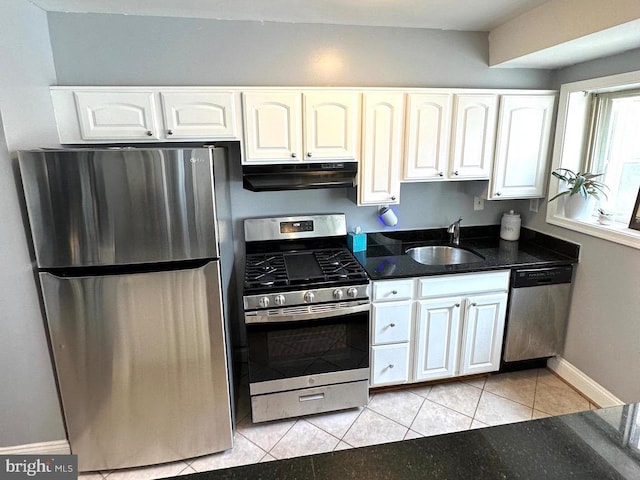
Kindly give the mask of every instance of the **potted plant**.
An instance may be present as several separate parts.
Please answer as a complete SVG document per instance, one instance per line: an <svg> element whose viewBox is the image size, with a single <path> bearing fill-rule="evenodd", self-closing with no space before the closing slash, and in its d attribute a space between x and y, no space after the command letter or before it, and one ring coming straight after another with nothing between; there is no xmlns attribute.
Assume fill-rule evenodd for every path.
<svg viewBox="0 0 640 480"><path fill-rule="evenodd" d="M550 202L561 197L565 198L564 209L564 213L566 217L574 219L583 219L588 217L593 210L595 201L602 195L606 198L606 194L605 190L609 188L603 183L595 179L602 176L603 173L596 174L587 172L573 172L572 170L564 168L559 168L552 172L552 175L560 180L564 185L564 189L548 201Z"/></svg>

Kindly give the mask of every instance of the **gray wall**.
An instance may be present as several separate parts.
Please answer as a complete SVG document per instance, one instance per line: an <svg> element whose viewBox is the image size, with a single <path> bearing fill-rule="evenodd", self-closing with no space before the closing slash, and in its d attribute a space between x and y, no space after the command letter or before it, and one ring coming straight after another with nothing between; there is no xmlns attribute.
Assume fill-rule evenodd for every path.
<svg viewBox="0 0 640 480"><path fill-rule="evenodd" d="M59 85L240 85L397 86L547 88L551 83L550 71L488 68L488 37L487 33L394 28L260 22L113 15L49 13L49 26Z"/></svg>
<svg viewBox="0 0 640 480"><path fill-rule="evenodd" d="M636 299L640 292L640 250L550 225L545 222L546 206L528 222L526 226L582 244L581 260L576 273L567 337L563 357L625 402L636 402L640 400L640 304ZM556 74L558 88L564 83L631 71L640 70L640 49L603 59L584 63L560 70Z"/></svg>
<svg viewBox="0 0 640 480"><path fill-rule="evenodd" d="M8 151L39 146L56 146L57 137L48 87L55 82L52 56L49 42L46 14L25 0L4 2L0 23L0 127L0 277L0 383L2 390L0 397L0 447L65 439L65 435L46 338L34 273L21 211L15 173L15 161Z"/></svg>

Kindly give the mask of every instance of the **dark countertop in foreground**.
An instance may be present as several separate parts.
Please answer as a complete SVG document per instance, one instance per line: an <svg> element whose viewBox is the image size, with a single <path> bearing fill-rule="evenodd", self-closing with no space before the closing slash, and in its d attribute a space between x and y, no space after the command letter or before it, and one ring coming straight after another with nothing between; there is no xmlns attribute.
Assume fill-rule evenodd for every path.
<svg viewBox="0 0 640 480"><path fill-rule="evenodd" d="M623 406L430 437L250 465L180 477L193 480L242 479L314 480L359 479L375 480L380 479L448 479L455 480L516 479L565 480L640 479L640 404Z"/></svg>
<svg viewBox="0 0 640 480"><path fill-rule="evenodd" d="M504 241L499 238L499 225L477 227L463 227L461 231L460 247L468 249L483 256L484 260L472 263L453 265L425 265L417 262L404 253L408 248L427 245L448 245L448 235L444 229L368 233L367 238L368 246L366 251L353 254L364 267L372 280L379 280L396 278L472 272L502 269L558 266L578 263L579 245L524 228L522 229L519 241Z"/></svg>

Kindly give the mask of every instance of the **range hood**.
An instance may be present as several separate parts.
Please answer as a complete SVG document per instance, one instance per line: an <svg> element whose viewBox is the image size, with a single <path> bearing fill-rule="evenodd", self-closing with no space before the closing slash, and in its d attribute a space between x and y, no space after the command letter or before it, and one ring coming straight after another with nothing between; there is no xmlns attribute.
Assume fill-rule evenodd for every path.
<svg viewBox="0 0 640 480"><path fill-rule="evenodd" d="M348 162L314 163L279 164L265 165L243 165L243 188L252 191L271 191L294 190L326 188L345 188L355 186L357 171L357 161Z"/></svg>

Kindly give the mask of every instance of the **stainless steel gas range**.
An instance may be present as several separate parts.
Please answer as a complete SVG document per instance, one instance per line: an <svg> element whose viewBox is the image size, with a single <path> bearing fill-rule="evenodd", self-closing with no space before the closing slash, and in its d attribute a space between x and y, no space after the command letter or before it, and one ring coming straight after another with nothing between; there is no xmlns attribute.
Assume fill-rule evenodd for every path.
<svg viewBox="0 0 640 480"><path fill-rule="evenodd" d="M245 219L246 262L243 298L249 357L249 379L253 422L259 422L361 406L368 403L370 287L366 272L346 247L346 220L344 214Z"/></svg>

